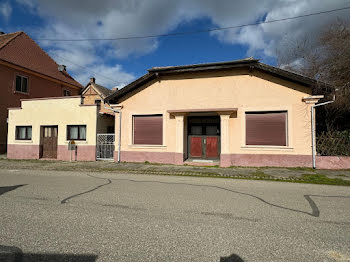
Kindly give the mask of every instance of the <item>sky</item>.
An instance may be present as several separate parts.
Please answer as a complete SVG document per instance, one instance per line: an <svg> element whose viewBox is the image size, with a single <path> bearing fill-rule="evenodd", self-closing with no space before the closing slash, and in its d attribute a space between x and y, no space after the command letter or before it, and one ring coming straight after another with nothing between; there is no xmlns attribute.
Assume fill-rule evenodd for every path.
<svg viewBox="0 0 350 262"><path fill-rule="evenodd" d="M197 0L86 0L82 1L66 0L0 0L0 31L7 33L18 31L24 31L36 41L57 63L66 65L69 73L82 84L86 85L91 77L95 77L97 83L109 88L116 87L121 88L146 73L147 69L158 66L167 66L226 61L252 57L271 65L276 65L276 50L283 48L285 43L307 35L311 37L337 18L350 18L350 9L336 12L286 21L234 29L188 35L109 41L51 41L39 39L63 39L112 38L163 34L201 30L261 22L319 12L350 6L350 0Z"/></svg>

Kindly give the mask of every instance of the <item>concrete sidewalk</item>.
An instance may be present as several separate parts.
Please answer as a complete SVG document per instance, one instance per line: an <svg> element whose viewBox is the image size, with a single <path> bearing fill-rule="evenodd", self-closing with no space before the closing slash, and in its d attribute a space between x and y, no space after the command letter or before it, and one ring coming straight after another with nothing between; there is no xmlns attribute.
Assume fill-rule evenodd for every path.
<svg viewBox="0 0 350 262"><path fill-rule="evenodd" d="M264 167L232 167L228 168L212 167L186 166L167 165L138 163L118 163L107 161L85 162L69 162L41 160L14 160L0 159L0 169L7 169L53 170L64 171L112 172L136 173L162 175L196 176L215 177L222 177L246 179L277 180L284 181L303 182L321 184L350 185L350 170L315 170L308 168L286 168Z"/></svg>

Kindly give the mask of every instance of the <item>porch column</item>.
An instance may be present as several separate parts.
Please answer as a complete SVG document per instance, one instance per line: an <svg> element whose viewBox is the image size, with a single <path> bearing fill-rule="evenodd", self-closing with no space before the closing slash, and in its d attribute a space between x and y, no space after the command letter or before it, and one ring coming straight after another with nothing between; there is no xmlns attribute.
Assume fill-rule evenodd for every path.
<svg viewBox="0 0 350 262"><path fill-rule="evenodd" d="M220 114L221 134L221 147L220 162L220 166L223 167L227 167L231 165L230 155L229 144L229 122L230 114L226 114Z"/></svg>
<svg viewBox="0 0 350 262"><path fill-rule="evenodd" d="M181 165L182 163L183 165L184 155L184 120L185 114L177 114L175 115L176 127L176 141L175 156L175 160L174 158L175 164Z"/></svg>

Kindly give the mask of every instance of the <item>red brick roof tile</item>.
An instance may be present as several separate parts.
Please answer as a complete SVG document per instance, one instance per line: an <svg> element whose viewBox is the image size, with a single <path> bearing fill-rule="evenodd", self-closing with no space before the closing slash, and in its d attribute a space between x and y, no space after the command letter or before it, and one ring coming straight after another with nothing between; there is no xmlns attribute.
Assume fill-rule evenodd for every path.
<svg viewBox="0 0 350 262"><path fill-rule="evenodd" d="M75 86L82 88L82 85L76 81L65 71L61 72L58 69L58 65L45 51L41 49L39 45L34 42L28 35L23 32L17 32L15 33L0 35L0 59L5 61L16 65L36 72L56 79Z"/></svg>

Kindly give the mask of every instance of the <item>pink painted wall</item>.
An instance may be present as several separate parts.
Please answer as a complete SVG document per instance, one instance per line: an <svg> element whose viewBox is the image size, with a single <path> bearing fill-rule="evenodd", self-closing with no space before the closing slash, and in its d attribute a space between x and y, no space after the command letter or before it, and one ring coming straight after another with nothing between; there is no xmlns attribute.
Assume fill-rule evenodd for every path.
<svg viewBox="0 0 350 262"><path fill-rule="evenodd" d="M312 157L308 155L290 155L268 154L270 155L264 154L226 154L221 156L220 165L221 167L238 166L244 166L261 167L265 166L278 167L312 167Z"/></svg>
<svg viewBox="0 0 350 262"><path fill-rule="evenodd" d="M9 144L7 150L8 150L7 154L7 158L12 159L40 159L40 145L17 145ZM85 146L78 145L76 155L73 151L72 158L73 161L96 161L96 146ZM57 160L68 161L70 160L70 151L68 150L68 146L58 145L57 154Z"/></svg>
<svg viewBox="0 0 350 262"><path fill-rule="evenodd" d="M75 161L95 161L96 159L96 148L95 146L83 145L77 145L77 150L72 152L72 160ZM58 145L57 160L69 161L71 153L68 149L68 145Z"/></svg>
<svg viewBox="0 0 350 262"><path fill-rule="evenodd" d="M7 158L12 159L39 159L40 151L40 146L38 145L8 145L7 152Z"/></svg>
<svg viewBox="0 0 350 262"><path fill-rule="evenodd" d="M149 152L141 151L137 152L133 151L121 151L121 162L143 162L147 161L153 163L173 164L182 165L183 163L183 154L179 153L169 152ZM114 153L114 158L116 162L117 160L118 153L116 150Z"/></svg>

